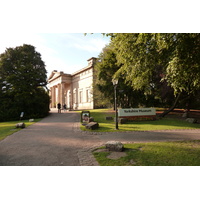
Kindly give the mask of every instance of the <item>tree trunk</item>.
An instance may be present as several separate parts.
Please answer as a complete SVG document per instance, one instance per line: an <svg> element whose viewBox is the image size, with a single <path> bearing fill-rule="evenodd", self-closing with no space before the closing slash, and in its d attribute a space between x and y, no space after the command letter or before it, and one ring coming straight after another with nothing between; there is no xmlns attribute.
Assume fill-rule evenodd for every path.
<svg viewBox="0 0 200 200"><path fill-rule="evenodd" d="M190 112L190 110L191 98L192 100L191 95L189 95L188 100L188 102L186 104L185 111L184 112L186 113L186 117L189 118Z"/></svg>
<svg viewBox="0 0 200 200"><path fill-rule="evenodd" d="M181 91L176 98L174 103L171 108L170 108L166 111L164 111L161 115L160 113L159 117L164 117L169 113L172 111L173 111L177 104L181 94Z"/></svg>

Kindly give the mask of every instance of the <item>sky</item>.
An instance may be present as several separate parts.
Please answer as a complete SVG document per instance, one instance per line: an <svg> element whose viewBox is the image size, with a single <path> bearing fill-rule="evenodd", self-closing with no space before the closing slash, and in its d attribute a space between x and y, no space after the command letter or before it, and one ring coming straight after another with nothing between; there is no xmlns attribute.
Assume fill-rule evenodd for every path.
<svg viewBox="0 0 200 200"><path fill-rule="evenodd" d="M37 52L41 54L42 59L45 63L48 74L47 73L48 78L53 70L62 71L70 74L75 72L87 66L87 60L92 57L98 57L105 45L109 43L110 39L109 38L99 33L90 34L78 33L17 33L19 34L13 33L8 33L4 34L0 33L1 37L0 38L0 53L5 52L6 48L20 46L24 44L29 44L35 46Z"/></svg>
<svg viewBox="0 0 200 200"><path fill-rule="evenodd" d="M181 6L179 0L169 0L165 3L161 4L160 0L147 0L137 1L133 0L115 1L100 0L102 1L96 4L91 0L77 0L73 1L59 0L37 0L33 1L21 0L7 0L1 2L1 8L0 16L1 20L0 43L0 53L4 52L7 47L14 47L25 44L30 44L36 47L36 50L42 55L42 59L45 63L49 75L53 70L62 71L66 73L73 73L82 68L87 67L87 59L98 56L105 45L109 43L109 38L98 33L130 33L173 32L199 32L199 7L194 4L199 0L191 0L189 5L185 0L181 1ZM95 33L93 34L88 34L84 37L84 33Z"/></svg>

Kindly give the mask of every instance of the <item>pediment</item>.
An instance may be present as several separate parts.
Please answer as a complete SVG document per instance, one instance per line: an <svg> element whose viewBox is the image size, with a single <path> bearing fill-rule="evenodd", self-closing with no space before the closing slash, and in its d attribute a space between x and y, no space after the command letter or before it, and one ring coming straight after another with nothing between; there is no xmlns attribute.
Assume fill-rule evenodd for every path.
<svg viewBox="0 0 200 200"><path fill-rule="evenodd" d="M53 70L51 74L48 79L49 80L54 79L59 76L59 74L55 69L54 72Z"/></svg>

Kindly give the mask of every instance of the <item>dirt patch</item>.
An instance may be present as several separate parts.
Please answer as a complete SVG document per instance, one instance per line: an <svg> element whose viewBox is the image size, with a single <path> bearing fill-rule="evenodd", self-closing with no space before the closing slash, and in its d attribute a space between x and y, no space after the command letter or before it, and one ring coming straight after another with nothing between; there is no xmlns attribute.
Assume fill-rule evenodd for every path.
<svg viewBox="0 0 200 200"><path fill-rule="evenodd" d="M109 150L107 149L98 149L93 152L109 152Z"/></svg>
<svg viewBox="0 0 200 200"><path fill-rule="evenodd" d="M136 163L132 158L130 161L131 166L132 165L136 165Z"/></svg>
<svg viewBox="0 0 200 200"><path fill-rule="evenodd" d="M127 156L128 155L124 152L111 152L107 157L107 158L112 159L119 159L119 158Z"/></svg>
<svg viewBox="0 0 200 200"><path fill-rule="evenodd" d="M107 158L112 159L119 159L119 158L127 156L128 155L124 152L120 152L110 151L107 149L98 149L93 152L109 152L110 153L107 157Z"/></svg>

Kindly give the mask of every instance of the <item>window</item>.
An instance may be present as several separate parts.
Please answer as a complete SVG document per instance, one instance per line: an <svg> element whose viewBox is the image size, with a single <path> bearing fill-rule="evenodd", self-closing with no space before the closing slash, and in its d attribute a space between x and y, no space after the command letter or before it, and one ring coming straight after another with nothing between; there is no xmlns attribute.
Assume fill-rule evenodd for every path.
<svg viewBox="0 0 200 200"><path fill-rule="evenodd" d="M73 103L76 103L76 89L74 89L73 94Z"/></svg>
<svg viewBox="0 0 200 200"><path fill-rule="evenodd" d="M86 91L86 102L89 102L90 100L90 90L88 88Z"/></svg>
<svg viewBox="0 0 200 200"><path fill-rule="evenodd" d="M83 91L79 91L79 103L82 103L83 101Z"/></svg>

